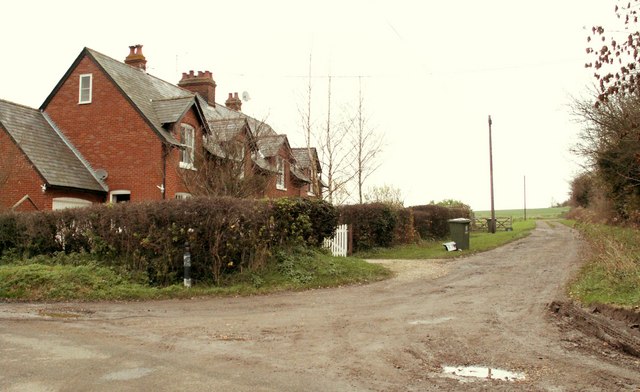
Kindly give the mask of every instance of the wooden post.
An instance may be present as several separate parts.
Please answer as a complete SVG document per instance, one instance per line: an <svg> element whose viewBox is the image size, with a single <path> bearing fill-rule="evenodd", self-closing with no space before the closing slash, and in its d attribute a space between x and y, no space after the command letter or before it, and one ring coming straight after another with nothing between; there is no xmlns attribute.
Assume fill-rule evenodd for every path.
<svg viewBox="0 0 640 392"><path fill-rule="evenodd" d="M496 220L495 215L494 196L493 173L492 148L492 127L491 129L492 123L491 117L489 114L488 118L489 132L489 144L490 166L490 182L491 204L491 220L489 224L489 233L496 233Z"/></svg>

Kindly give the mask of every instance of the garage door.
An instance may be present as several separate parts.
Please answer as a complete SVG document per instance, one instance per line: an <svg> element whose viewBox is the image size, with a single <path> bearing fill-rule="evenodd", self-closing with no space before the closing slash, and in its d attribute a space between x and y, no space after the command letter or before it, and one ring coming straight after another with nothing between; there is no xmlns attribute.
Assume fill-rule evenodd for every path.
<svg viewBox="0 0 640 392"><path fill-rule="evenodd" d="M53 198L52 209L55 210L71 208L76 208L87 207L91 205L92 203L83 199L66 197L59 198Z"/></svg>

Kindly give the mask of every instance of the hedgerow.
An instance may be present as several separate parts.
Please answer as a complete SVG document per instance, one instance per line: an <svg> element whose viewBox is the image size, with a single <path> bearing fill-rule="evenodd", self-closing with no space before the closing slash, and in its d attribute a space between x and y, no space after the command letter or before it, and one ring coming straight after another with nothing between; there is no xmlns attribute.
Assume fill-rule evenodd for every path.
<svg viewBox="0 0 640 392"><path fill-rule="evenodd" d="M192 277L197 280L219 282L223 275L246 269L258 269L273 260L273 248L292 245L317 245L323 237L331 234L337 221L336 209L325 202L300 199L259 200L239 199L221 197L142 203L124 203L94 206L81 209L27 213L8 213L0 215L0 255L9 254L27 257L60 253L84 253L92 255L101 264L146 278L150 284L163 285L175 283L182 279L184 247L189 244L192 262Z"/></svg>

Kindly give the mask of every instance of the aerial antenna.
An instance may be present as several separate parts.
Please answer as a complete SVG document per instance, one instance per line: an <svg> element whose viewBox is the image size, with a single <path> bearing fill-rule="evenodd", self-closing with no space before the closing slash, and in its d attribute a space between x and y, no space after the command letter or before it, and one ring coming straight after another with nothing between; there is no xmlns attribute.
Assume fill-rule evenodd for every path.
<svg viewBox="0 0 640 392"><path fill-rule="evenodd" d="M95 174L99 179L103 181L107 179L108 175L108 172L104 169L97 169L96 171L95 169Z"/></svg>

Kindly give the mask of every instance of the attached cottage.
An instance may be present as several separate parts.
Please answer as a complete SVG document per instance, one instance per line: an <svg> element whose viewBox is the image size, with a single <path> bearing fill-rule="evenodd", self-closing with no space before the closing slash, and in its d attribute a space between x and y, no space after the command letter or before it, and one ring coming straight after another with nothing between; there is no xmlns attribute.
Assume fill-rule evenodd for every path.
<svg viewBox="0 0 640 392"><path fill-rule="evenodd" d="M84 48L38 110L0 100L0 152L5 158L0 166L0 209L42 210L74 207L106 202L145 201L188 197L194 194L227 194L243 197L281 197L288 196L321 197L320 166L314 149L291 149L285 135L279 135L268 125L241 112L242 102L237 93L230 94L224 105L216 104L216 84L210 71L184 73L176 86L148 74L141 44L130 47L129 55L121 62L88 48ZM232 167L236 171L229 179L219 178L212 182L211 176L223 177L220 173L204 168L211 163ZM263 184L236 194L227 188L231 182L246 182L253 177L260 179L253 184ZM203 183L208 183L206 192Z"/></svg>

